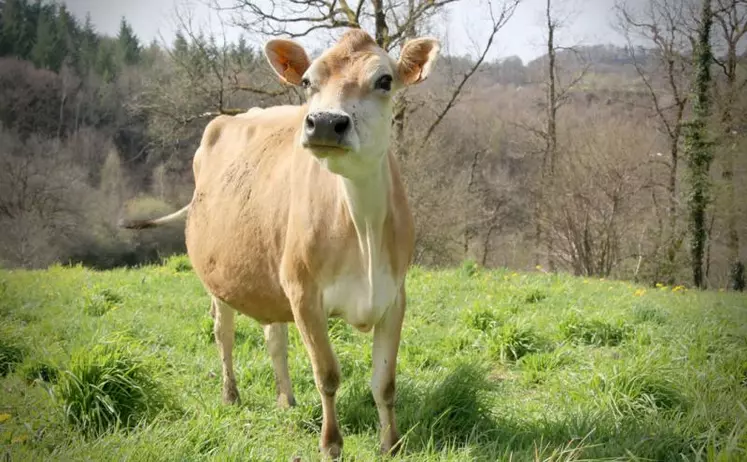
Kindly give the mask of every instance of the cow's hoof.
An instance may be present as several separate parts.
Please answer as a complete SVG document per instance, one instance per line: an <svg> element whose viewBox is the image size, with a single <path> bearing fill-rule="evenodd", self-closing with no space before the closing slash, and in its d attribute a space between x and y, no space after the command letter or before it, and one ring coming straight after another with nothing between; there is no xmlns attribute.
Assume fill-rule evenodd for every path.
<svg viewBox="0 0 747 462"><path fill-rule="evenodd" d="M342 444L332 443L326 446L322 446L320 450L322 455L323 460L337 461L341 460L342 450Z"/></svg>
<svg viewBox="0 0 747 462"><path fill-rule="evenodd" d="M230 405L240 405L240 398L239 393L235 385L231 386L225 387L222 394L223 403Z"/></svg>
<svg viewBox="0 0 747 462"><path fill-rule="evenodd" d="M279 394L277 398L277 404L279 408L283 409L287 409L295 406L296 402L294 396L292 395L289 396L284 394Z"/></svg>
<svg viewBox="0 0 747 462"><path fill-rule="evenodd" d="M343 440L338 428L335 426L325 429L323 427L320 448L322 455L325 460L339 460L342 454Z"/></svg>

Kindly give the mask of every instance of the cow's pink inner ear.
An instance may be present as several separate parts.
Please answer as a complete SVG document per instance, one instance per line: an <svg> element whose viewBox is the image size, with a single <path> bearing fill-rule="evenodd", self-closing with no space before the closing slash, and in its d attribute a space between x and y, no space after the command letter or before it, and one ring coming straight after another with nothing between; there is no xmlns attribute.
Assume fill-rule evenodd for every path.
<svg viewBox="0 0 747 462"><path fill-rule="evenodd" d="M300 85L303 75L310 65L310 61L304 49L298 44L290 40L280 39L276 39L268 42L265 46L265 54L269 62L274 70L283 81L293 85Z"/></svg>
<svg viewBox="0 0 747 462"><path fill-rule="evenodd" d="M438 40L430 38L419 38L406 43L403 48L401 54L398 64L398 71L400 78L404 84L409 85L421 82L426 79L436 58L438 52L440 48Z"/></svg>

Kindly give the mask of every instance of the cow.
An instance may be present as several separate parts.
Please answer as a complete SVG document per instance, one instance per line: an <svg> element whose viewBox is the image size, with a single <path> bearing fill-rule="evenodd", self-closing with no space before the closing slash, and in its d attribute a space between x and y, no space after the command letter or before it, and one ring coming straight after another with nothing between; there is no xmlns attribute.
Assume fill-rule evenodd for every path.
<svg viewBox="0 0 747 462"><path fill-rule="evenodd" d="M393 95L400 89L426 80L439 50L438 40L427 37L410 40L402 48L398 61L391 58L365 31L351 28L329 49L312 62L300 44L286 39L271 39L264 47L265 57L283 83L302 87L306 101L303 105L254 108L239 116L219 116L207 124L193 162L195 187L191 203L176 213L156 220L125 222L122 226L135 229L153 227L186 216L186 245L194 270L212 298L215 338L222 362L223 400L227 403L239 403L232 358L235 310L261 322L275 374L278 404L282 407L295 405L287 364L288 323L295 322L310 359L323 410L320 450L326 457L339 458L343 444L335 407L335 396L342 377L327 331L328 317L339 317L362 332L373 331L371 388L379 416L381 449L385 454L396 450L400 441L394 411L396 363L406 302L405 277L413 255L414 239L413 221L396 160L389 149L393 112Z"/></svg>

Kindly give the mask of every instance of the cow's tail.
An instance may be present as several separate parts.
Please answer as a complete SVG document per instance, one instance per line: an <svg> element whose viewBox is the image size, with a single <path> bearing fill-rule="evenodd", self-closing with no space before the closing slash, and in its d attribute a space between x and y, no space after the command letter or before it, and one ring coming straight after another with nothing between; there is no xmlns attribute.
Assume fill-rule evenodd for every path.
<svg viewBox="0 0 747 462"><path fill-rule="evenodd" d="M136 230L152 228L173 222L184 218L188 212L189 204L181 209L171 214L159 218L148 220L120 220L119 226L123 228Z"/></svg>

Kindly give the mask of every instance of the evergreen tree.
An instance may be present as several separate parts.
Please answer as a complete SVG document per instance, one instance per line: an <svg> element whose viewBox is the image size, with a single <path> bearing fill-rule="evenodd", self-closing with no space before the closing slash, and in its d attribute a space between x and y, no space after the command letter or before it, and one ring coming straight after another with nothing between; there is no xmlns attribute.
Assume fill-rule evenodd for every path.
<svg viewBox="0 0 747 462"><path fill-rule="evenodd" d="M27 18L31 14L33 7L29 6L26 0L6 0L2 12L2 27L0 30L0 56L12 55L22 59L27 59L33 44L35 33Z"/></svg>
<svg viewBox="0 0 747 462"><path fill-rule="evenodd" d="M177 60L182 60L186 59L189 55L190 47L188 42L181 31L177 29L174 41L172 46L174 58L175 56Z"/></svg>
<svg viewBox="0 0 747 462"><path fill-rule="evenodd" d="M141 48L138 40L131 27L123 17L120 23L120 29L117 38L119 53L123 62L128 65L130 65L138 63L140 59Z"/></svg>
<svg viewBox="0 0 747 462"><path fill-rule="evenodd" d="M57 13L55 30L56 32L56 59L61 65L66 59L70 59L72 65L77 64L78 58L78 49L76 49L76 44L78 32L78 27L75 19L70 13L64 3L59 6Z"/></svg>
<svg viewBox="0 0 747 462"><path fill-rule="evenodd" d="M83 75L95 68L97 57L97 51L99 43L99 39L91 20L90 14L87 14L83 28L79 35L78 46L78 69L80 74Z"/></svg>
<svg viewBox="0 0 747 462"><path fill-rule="evenodd" d="M99 42L96 52L96 59L94 68L96 73L102 77L106 82L110 82L115 79L119 72L120 67L116 55L118 48L118 43L109 38L102 38Z"/></svg>
<svg viewBox="0 0 747 462"><path fill-rule="evenodd" d="M38 18L35 42L30 53L30 59L38 68L45 68L58 71L62 61L61 57L57 56L58 50L62 48L59 42L59 38L56 29L56 20L53 6L43 6Z"/></svg>

